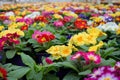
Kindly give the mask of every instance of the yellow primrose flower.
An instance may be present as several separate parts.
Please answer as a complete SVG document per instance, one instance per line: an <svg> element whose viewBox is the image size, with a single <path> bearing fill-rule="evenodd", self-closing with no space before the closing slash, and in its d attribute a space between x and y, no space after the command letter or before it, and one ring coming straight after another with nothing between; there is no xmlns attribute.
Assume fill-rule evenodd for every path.
<svg viewBox="0 0 120 80"><path fill-rule="evenodd" d="M97 43L96 39L98 38L92 34L87 34L89 35L85 36L86 45L87 43L88 45L91 44L95 45Z"/></svg>
<svg viewBox="0 0 120 80"><path fill-rule="evenodd" d="M47 25L43 22L40 22L38 25L42 26L40 27L45 27Z"/></svg>
<svg viewBox="0 0 120 80"><path fill-rule="evenodd" d="M97 45L91 46L88 51L95 51L95 52L99 49L104 45L103 41L100 41Z"/></svg>
<svg viewBox="0 0 120 80"><path fill-rule="evenodd" d="M99 22L103 20L101 17L93 17L93 21L95 22Z"/></svg>
<svg viewBox="0 0 120 80"><path fill-rule="evenodd" d="M48 50L45 51L51 54L56 54L60 53L59 50L60 46L58 45L50 47Z"/></svg>
<svg viewBox="0 0 120 80"><path fill-rule="evenodd" d="M85 44L85 42L84 35L81 33L77 34L79 35L74 35L73 38L73 42L76 46L80 46Z"/></svg>
<svg viewBox="0 0 120 80"><path fill-rule="evenodd" d="M23 22L18 22L17 25L19 27L23 26L24 25L26 24Z"/></svg>
<svg viewBox="0 0 120 80"><path fill-rule="evenodd" d="M100 41L98 45L97 44L98 48L100 48L104 45L103 41Z"/></svg>
<svg viewBox="0 0 120 80"><path fill-rule="evenodd" d="M68 46L63 45L59 46L61 45L58 45L50 47L47 51L46 49L46 52L52 55L55 59L59 59L61 57L65 57L69 56L72 52L72 49Z"/></svg>
<svg viewBox="0 0 120 80"><path fill-rule="evenodd" d="M17 16L14 18L18 19L23 18L21 16Z"/></svg>
<svg viewBox="0 0 120 80"><path fill-rule="evenodd" d="M11 21L15 21L16 20L15 16L9 16L9 18Z"/></svg>
<svg viewBox="0 0 120 80"><path fill-rule="evenodd" d="M111 15L109 16L116 17L116 14L113 13L108 15Z"/></svg>
<svg viewBox="0 0 120 80"><path fill-rule="evenodd" d="M36 27L37 23L35 23L31 26Z"/></svg>
<svg viewBox="0 0 120 80"><path fill-rule="evenodd" d="M68 42L68 46L75 51L79 51L76 47L69 43Z"/></svg>
<svg viewBox="0 0 120 80"><path fill-rule="evenodd" d="M93 28L88 28L87 31L89 34L96 36L96 38L104 35L106 36L106 33L102 32L100 29L92 27Z"/></svg>
<svg viewBox="0 0 120 80"><path fill-rule="evenodd" d="M16 33L21 36L24 36L24 32L19 29L7 29L9 30L5 30L0 33L0 39L2 36L6 36L6 34L11 33Z"/></svg>
<svg viewBox="0 0 120 80"><path fill-rule="evenodd" d="M62 16L58 14L54 14L53 17L57 19L63 19L63 17Z"/></svg>
<svg viewBox="0 0 120 80"><path fill-rule="evenodd" d="M70 11L64 11L63 14L67 16L71 16L75 18L78 18L78 15Z"/></svg>
<svg viewBox="0 0 120 80"><path fill-rule="evenodd" d="M120 27L116 32L117 35L120 34Z"/></svg>
<svg viewBox="0 0 120 80"><path fill-rule="evenodd" d="M115 14L116 16L120 16L120 12L116 12Z"/></svg>
<svg viewBox="0 0 120 80"><path fill-rule="evenodd" d="M25 16L27 13L27 11L24 11L20 14L23 16Z"/></svg>
<svg viewBox="0 0 120 80"><path fill-rule="evenodd" d="M61 56L63 57L67 57L68 56L72 53L72 49L68 46L63 45L63 46L60 47Z"/></svg>
<svg viewBox="0 0 120 80"><path fill-rule="evenodd" d="M87 51L95 51L96 52L98 48L95 44L94 46L89 47L89 50Z"/></svg>
<svg viewBox="0 0 120 80"><path fill-rule="evenodd" d="M0 26L0 30L1 32L4 28L4 26Z"/></svg>
<svg viewBox="0 0 120 80"><path fill-rule="evenodd" d="M13 29L18 28L18 26L16 22L13 22L9 24L8 29Z"/></svg>
<svg viewBox="0 0 120 80"><path fill-rule="evenodd" d="M57 60L57 59L61 58L61 55L58 53L54 54L52 54L52 57Z"/></svg>

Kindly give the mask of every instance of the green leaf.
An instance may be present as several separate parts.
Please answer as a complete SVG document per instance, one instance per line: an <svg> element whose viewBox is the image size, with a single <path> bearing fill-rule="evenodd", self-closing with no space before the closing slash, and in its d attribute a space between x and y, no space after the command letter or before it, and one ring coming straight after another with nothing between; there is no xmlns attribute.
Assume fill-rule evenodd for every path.
<svg viewBox="0 0 120 80"><path fill-rule="evenodd" d="M21 49L24 51L31 51L31 48L26 47L26 48Z"/></svg>
<svg viewBox="0 0 120 80"><path fill-rule="evenodd" d="M14 70L22 68L20 67L22 66L18 66L10 64L6 64L2 66L9 72Z"/></svg>
<svg viewBox="0 0 120 80"><path fill-rule="evenodd" d="M63 79L64 80L80 80L80 77L76 74L72 73L68 73Z"/></svg>
<svg viewBox="0 0 120 80"><path fill-rule="evenodd" d="M115 51L111 54L109 55L115 56L116 54L116 56L119 55L120 55L120 49L119 51Z"/></svg>
<svg viewBox="0 0 120 80"><path fill-rule="evenodd" d="M84 45L83 45L79 47L85 51L88 51L88 48L90 48Z"/></svg>
<svg viewBox="0 0 120 80"><path fill-rule="evenodd" d="M34 78L36 78L33 80L42 80L43 76L42 72L40 72L36 74Z"/></svg>
<svg viewBox="0 0 120 80"><path fill-rule="evenodd" d="M23 53L20 54L23 62L25 64L32 68L33 68L36 63L35 62L31 57Z"/></svg>
<svg viewBox="0 0 120 80"><path fill-rule="evenodd" d="M100 65L103 66L113 66L114 65L116 61L113 59L107 59L109 60L102 59L102 61Z"/></svg>
<svg viewBox="0 0 120 80"><path fill-rule="evenodd" d="M79 75L86 75L91 73L91 70L85 70L87 71L80 72Z"/></svg>
<svg viewBox="0 0 120 80"><path fill-rule="evenodd" d="M52 74L48 74L44 77L45 79L43 80L58 80L60 79L56 76Z"/></svg>
<svg viewBox="0 0 120 80"><path fill-rule="evenodd" d="M16 50L10 50L6 52L6 57L9 59L13 58L15 56Z"/></svg>
<svg viewBox="0 0 120 80"><path fill-rule="evenodd" d="M113 53L115 49L114 47L109 47L111 48L106 48L108 49L104 50L104 56L103 57L105 58L109 55Z"/></svg>
<svg viewBox="0 0 120 80"><path fill-rule="evenodd" d="M102 36L96 39L99 41L101 41L107 38L107 36Z"/></svg>
<svg viewBox="0 0 120 80"><path fill-rule="evenodd" d="M34 43L36 44L37 43L36 40L32 39L27 40L29 41L27 42L35 44Z"/></svg>
<svg viewBox="0 0 120 80"><path fill-rule="evenodd" d="M19 80L17 78L11 77L7 77L8 80Z"/></svg>
<svg viewBox="0 0 120 80"><path fill-rule="evenodd" d="M30 69L31 68L26 67L22 67L22 68L14 70L15 71L10 71L8 74L9 77L11 77L19 79L23 77Z"/></svg>
<svg viewBox="0 0 120 80"><path fill-rule="evenodd" d="M26 76L27 80L33 80L33 79L36 74L35 70L33 69L31 70L30 70Z"/></svg>
<svg viewBox="0 0 120 80"><path fill-rule="evenodd" d="M78 72L78 69L74 66L76 65L71 62L60 62L62 63L58 63L65 67L70 68Z"/></svg>

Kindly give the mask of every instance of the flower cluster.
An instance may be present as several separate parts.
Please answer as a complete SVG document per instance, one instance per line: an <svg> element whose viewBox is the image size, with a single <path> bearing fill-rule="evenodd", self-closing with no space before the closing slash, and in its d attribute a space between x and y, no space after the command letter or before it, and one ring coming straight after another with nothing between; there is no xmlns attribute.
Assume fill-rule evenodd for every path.
<svg viewBox="0 0 120 80"><path fill-rule="evenodd" d="M101 59L100 55L95 53L96 52L90 51L92 52L85 52L79 51L75 53L75 54L71 56L71 60L76 60L77 59L84 58L87 64L91 63L89 62L94 62L96 64L100 64L101 60Z"/></svg>
<svg viewBox="0 0 120 80"><path fill-rule="evenodd" d="M71 47L63 45L55 45L57 46L52 46L47 50L45 51L52 55L55 59L58 59L62 57L66 57L70 55L71 55L72 51Z"/></svg>
<svg viewBox="0 0 120 80"><path fill-rule="evenodd" d="M47 42L51 41L51 40L55 39L55 37L51 32L45 31L41 32L38 30L37 30L33 32L35 33L33 35L32 33L32 38L36 40L37 42L41 44Z"/></svg>
<svg viewBox="0 0 120 80"><path fill-rule="evenodd" d="M12 33L10 34L16 33L20 36L24 36L24 32L19 29L7 29L9 30L5 30L1 32L0 33L0 38L7 35L7 34Z"/></svg>
<svg viewBox="0 0 120 80"><path fill-rule="evenodd" d="M1 51L6 43L7 45L12 46L14 44L19 44L20 43L19 38L21 36L16 33L7 33L9 34L5 34L7 35L0 38L0 49Z"/></svg>
<svg viewBox="0 0 120 80"><path fill-rule="evenodd" d="M0 67L0 78L3 78L3 80L7 80L7 72L4 68Z"/></svg>
<svg viewBox="0 0 120 80"><path fill-rule="evenodd" d="M77 29L84 29L88 28L87 21L86 20L76 19L76 22L75 20L74 24Z"/></svg>
<svg viewBox="0 0 120 80"><path fill-rule="evenodd" d="M100 30L96 28L89 28L87 29L87 33L85 32L79 33L71 37L71 39L69 41L68 45L73 45L77 46L88 45L92 44L93 46L92 45L89 49L89 51L97 51L97 49L103 46L103 42L101 41L99 44L95 45L97 42L97 38L103 36L107 35L106 34ZM95 33L96 33L96 34L95 35Z"/></svg>
<svg viewBox="0 0 120 80"><path fill-rule="evenodd" d="M90 74L89 73L88 78L84 78L84 80L120 80L120 75L119 77L120 73L120 62L117 62L115 66L114 67L108 66L99 67L98 69L94 69L93 71L94 72Z"/></svg>

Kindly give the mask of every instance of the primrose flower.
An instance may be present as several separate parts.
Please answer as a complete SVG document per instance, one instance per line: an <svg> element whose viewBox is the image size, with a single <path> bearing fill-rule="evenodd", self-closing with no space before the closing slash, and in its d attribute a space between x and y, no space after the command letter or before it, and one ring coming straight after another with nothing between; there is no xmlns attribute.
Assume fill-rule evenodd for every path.
<svg viewBox="0 0 120 80"><path fill-rule="evenodd" d="M66 57L70 55L72 53L72 49L68 46L62 45L60 48L61 55L62 57Z"/></svg>
<svg viewBox="0 0 120 80"><path fill-rule="evenodd" d="M37 40L38 37L42 34L39 30L35 30L34 33L33 35L32 33L32 38L36 40Z"/></svg>
<svg viewBox="0 0 120 80"><path fill-rule="evenodd" d="M8 29L10 30L5 30L0 33L0 38L4 36L6 36L6 34L10 33L14 34L12 33L16 33L21 36L24 36L24 32L19 29Z"/></svg>
<svg viewBox="0 0 120 80"><path fill-rule="evenodd" d="M4 28L4 26L0 26L0 30L1 32Z"/></svg>
<svg viewBox="0 0 120 80"><path fill-rule="evenodd" d="M46 57L48 58L45 58L46 63L49 64L53 64L53 62L50 58Z"/></svg>
<svg viewBox="0 0 120 80"><path fill-rule="evenodd" d="M21 30L24 31L24 30L28 30L28 25L23 25L25 26L21 26Z"/></svg>
<svg viewBox="0 0 120 80"><path fill-rule="evenodd" d="M75 60L80 58L80 56L81 58L84 53L85 52L79 51L77 52L73 55L71 56L71 60Z"/></svg>
<svg viewBox="0 0 120 80"><path fill-rule="evenodd" d="M92 61L97 64L100 64L101 60L101 59L100 55L96 54L93 52L89 52L83 55L83 56L86 61L86 63L90 63Z"/></svg>
<svg viewBox="0 0 120 80"><path fill-rule="evenodd" d="M120 69L120 62L117 62L115 65L116 70L117 69Z"/></svg>
<svg viewBox="0 0 120 80"><path fill-rule="evenodd" d="M7 12L6 11L5 16L15 16L14 12L10 11L11 12Z"/></svg>
<svg viewBox="0 0 120 80"><path fill-rule="evenodd" d="M50 47L48 50L45 51L52 55L55 59L58 59L62 57L66 57L70 55L72 52L72 51L71 47L63 45L58 45Z"/></svg>
<svg viewBox="0 0 120 80"><path fill-rule="evenodd" d="M89 51L95 51L95 52L103 46L104 44L101 40L98 44L90 47L89 48L88 52Z"/></svg>
<svg viewBox="0 0 120 80"><path fill-rule="evenodd" d="M87 31L88 33L97 37L106 36L106 33L105 33L99 29L98 28L90 27L92 28L88 28Z"/></svg>
<svg viewBox="0 0 120 80"><path fill-rule="evenodd" d="M44 22L40 22L39 24L41 27L45 27L46 25Z"/></svg>
<svg viewBox="0 0 120 80"><path fill-rule="evenodd" d="M61 27L64 26L63 22L61 21L56 21L52 24L57 27Z"/></svg>
<svg viewBox="0 0 120 80"><path fill-rule="evenodd" d="M87 21L86 20L76 19L76 21L74 23L75 27L79 29L84 29L88 27L87 25Z"/></svg>
<svg viewBox="0 0 120 80"><path fill-rule="evenodd" d="M116 65L112 67L110 66L104 66L97 68L99 69L95 69L94 68L93 73L87 75L89 76L83 80L120 80L120 69L116 68ZM116 64L119 65L119 62Z"/></svg>
<svg viewBox="0 0 120 80"><path fill-rule="evenodd" d="M73 17L69 16L66 16L63 18L64 22L70 22Z"/></svg>
<svg viewBox="0 0 120 80"><path fill-rule="evenodd" d="M84 45L85 43L85 38L84 37L86 33L79 33L77 36L77 34L71 37L71 39L69 41L70 44L75 44L77 46Z"/></svg>
<svg viewBox="0 0 120 80"><path fill-rule="evenodd" d="M7 37L3 37L1 38L0 39L0 51L3 50L4 45L7 40Z"/></svg>
<svg viewBox="0 0 120 80"><path fill-rule="evenodd" d="M5 80L7 80L7 72L4 68L0 67L0 77L1 77Z"/></svg>
<svg viewBox="0 0 120 80"><path fill-rule="evenodd" d="M116 30L116 34L119 35L120 33L120 28Z"/></svg>
<svg viewBox="0 0 120 80"><path fill-rule="evenodd" d="M100 26L96 27L104 31L115 31L119 29L119 26L114 22L109 22L103 25L98 25Z"/></svg>
<svg viewBox="0 0 120 80"><path fill-rule="evenodd" d="M62 16L58 14L54 14L53 17L57 19L62 19L63 17Z"/></svg>
<svg viewBox="0 0 120 80"><path fill-rule="evenodd" d="M9 20L4 20L4 22L3 23L8 25L12 22Z"/></svg>
<svg viewBox="0 0 120 80"><path fill-rule="evenodd" d="M47 23L48 21L46 17L44 16L39 16L35 17L34 21L37 22L41 21L42 22Z"/></svg>
<svg viewBox="0 0 120 80"><path fill-rule="evenodd" d="M98 80L118 80L120 79L113 74L111 73L107 73L105 74L103 74L100 78L99 76Z"/></svg>
<svg viewBox="0 0 120 80"><path fill-rule="evenodd" d="M47 31L45 31L41 32L37 30L33 32L35 33L33 35L32 33L32 38L36 40L37 40L37 42L41 43L48 42L54 39L55 37L53 34Z"/></svg>

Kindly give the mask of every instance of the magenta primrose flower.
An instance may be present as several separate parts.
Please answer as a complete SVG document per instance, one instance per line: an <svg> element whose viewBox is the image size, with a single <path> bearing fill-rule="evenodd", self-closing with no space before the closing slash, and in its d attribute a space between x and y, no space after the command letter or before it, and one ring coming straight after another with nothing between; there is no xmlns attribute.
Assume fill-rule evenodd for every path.
<svg viewBox="0 0 120 80"><path fill-rule="evenodd" d="M90 63L92 61L97 64L100 64L101 60L101 59L100 55L96 54L93 52L88 52L83 55L83 56L86 61L86 63Z"/></svg>
<svg viewBox="0 0 120 80"><path fill-rule="evenodd" d="M98 80L120 80L118 77L117 77L112 73L105 73L105 74L98 78Z"/></svg>
<svg viewBox="0 0 120 80"><path fill-rule="evenodd" d="M117 62L115 66L116 69L120 69L120 62Z"/></svg>
<svg viewBox="0 0 120 80"><path fill-rule="evenodd" d="M37 40L40 35L41 37L42 32L38 31L40 30L36 30L35 30L33 35L32 33L32 38L36 40Z"/></svg>
<svg viewBox="0 0 120 80"><path fill-rule="evenodd" d="M71 56L71 60L75 60L80 58L81 56L82 58L82 54L85 52L79 51L77 52L73 55Z"/></svg>
<svg viewBox="0 0 120 80"><path fill-rule="evenodd" d="M100 67L98 69L95 69L93 70L93 73L90 74L88 74L88 77L87 78L84 78L84 80L120 80L120 69L117 69L115 68L116 65L114 67L111 67L111 66L103 66L103 67ZM116 63L117 64L117 63Z"/></svg>
<svg viewBox="0 0 120 80"><path fill-rule="evenodd" d="M33 24L34 20L33 22L33 19L29 18L17 18L16 21L19 22L24 22L29 25Z"/></svg>
<svg viewBox="0 0 120 80"><path fill-rule="evenodd" d="M53 64L53 62L50 58L46 57L48 58L45 58L46 63L49 64Z"/></svg>
<svg viewBox="0 0 120 80"><path fill-rule="evenodd" d="M85 60L88 65L90 62L94 62L96 64L100 64L101 60L101 59L100 55L97 54L91 51L92 52L84 52L80 51L71 56L71 60L75 60L81 58L79 57L83 57Z"/></svg>
<svg viewBox="0 0 120 80"><path fill-rule="evenodd" d="M56 21L52 24L57 27L61 27L64 26L63 22L61 21Z"/></svg>

